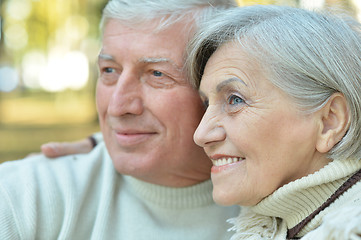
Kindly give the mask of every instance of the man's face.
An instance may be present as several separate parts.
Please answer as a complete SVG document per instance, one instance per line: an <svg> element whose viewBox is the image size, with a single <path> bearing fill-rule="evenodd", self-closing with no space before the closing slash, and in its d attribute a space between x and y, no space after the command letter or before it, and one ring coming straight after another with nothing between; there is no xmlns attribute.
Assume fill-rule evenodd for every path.
<svg viewBox="0 0 361 240"><path fill-rule="evenodd" d="M101 128L107 148L117 171L122 174L131 175L148 182L170 186L186 186L200 182L209 178L211 164L203 150L193 142L192 137L204 111L203 107L197 92L188 84L183 68L185 46L189 37L189 30L182 21L161 32L153 32L155 23L150 23L148 28L135 29L127 27L116 20L112 19L105 26L103 37L103 44L99 59L99 66L100 74L97 86L97 106Z"/></svg>

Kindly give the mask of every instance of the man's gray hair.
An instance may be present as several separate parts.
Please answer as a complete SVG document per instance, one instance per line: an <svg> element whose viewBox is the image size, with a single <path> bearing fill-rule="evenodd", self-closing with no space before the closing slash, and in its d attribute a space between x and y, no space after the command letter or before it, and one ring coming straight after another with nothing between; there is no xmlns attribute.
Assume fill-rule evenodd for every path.
<svg viewBox="0 0 361 240"><path fill-rule="evenodd" d="M207 61L210 57L220 46L232 41L237 43L248 55L252 59L258 62L268 79L275 85L294 99L295 103L299 106L299 110L305 114L309 114L322 108L332 94L338 92L342 93L346 97L350 115L350 126L345 136L328 154L331 159L341 159L350 158L361 159L361 24L349 17L332 15L328 13L319 13L290 7L270 5L266 6L253 6L226 10L218 16L205 23L189 46L189 60L187 64L190 71L190 78L194 86L198 87Z"/></svg>
<svg viewBox="0 0 361 240"><path fill-rule="evenodd" d="M158 30L161 30L189 16L194 18L197 24L212 14L212 9L233 7L237 6L235 0L159 0L110 0L104 8L101 24L101 28L104 29L104 26L109 19L117 19L128 26L134 27L141 26L146 27L149 22L158 18L159 22Z"/></svg>

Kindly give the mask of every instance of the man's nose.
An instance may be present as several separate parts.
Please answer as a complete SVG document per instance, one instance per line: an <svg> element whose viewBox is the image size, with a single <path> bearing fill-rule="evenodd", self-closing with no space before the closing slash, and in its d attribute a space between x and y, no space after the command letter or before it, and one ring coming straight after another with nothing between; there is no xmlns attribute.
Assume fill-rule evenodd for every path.
<svg viewBox="0 0 361 240"><path fill-rule="evenodd" d="M208 107L208 108L194 134L194 140L196 144L202 147L206 147L215 145L216 144L225 140L226 138L226 133L224 128L222 127L221 122L221 118L214 110L213 112L211 107Z"/></svg>
<svg viewBox="0 0 361 240"><path fill-rule="evenodd" d="M126 114L130 114L139 115L143 113L144 108L143 103L144 105L143 98L143 87L140 78L137 74L131 72L127 72L123 71L118 80L114 90L111 97L108 108L108 114L115 116L121 116Z"/></svg>

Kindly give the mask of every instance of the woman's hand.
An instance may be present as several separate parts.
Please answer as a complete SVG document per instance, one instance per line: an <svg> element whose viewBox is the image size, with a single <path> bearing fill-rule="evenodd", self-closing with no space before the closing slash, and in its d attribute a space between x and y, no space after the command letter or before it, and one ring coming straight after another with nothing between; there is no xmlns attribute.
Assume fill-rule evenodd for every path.
<svg viewBox="0 0 361 240"><path fill-rule="evenodd" d="M77 141L71 142L50 142L42 145L41 148L41 152L46 156L50 158L54 158L67 155L76 154L87 153L91 151L96 144L92 141L90 137L88 138Z"/></svg>

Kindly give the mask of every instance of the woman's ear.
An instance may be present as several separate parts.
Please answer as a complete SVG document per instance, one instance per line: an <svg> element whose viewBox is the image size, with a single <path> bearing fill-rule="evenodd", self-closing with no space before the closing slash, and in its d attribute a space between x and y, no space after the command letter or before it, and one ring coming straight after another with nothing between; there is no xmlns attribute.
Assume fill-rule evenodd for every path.
<svg viewBox="0 0 361 240"><path fill-rule="evenodd" d="M333 93L324 107L320 111L319 117L320 127L317 140L316 147L317 150L322 153L326 153L331 150L333 146L337 144L343 137L346 133L348 129L350 124L350 120L349 111L346 99L343 94L339 93Z"/></svg>

